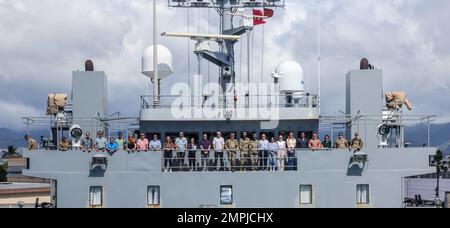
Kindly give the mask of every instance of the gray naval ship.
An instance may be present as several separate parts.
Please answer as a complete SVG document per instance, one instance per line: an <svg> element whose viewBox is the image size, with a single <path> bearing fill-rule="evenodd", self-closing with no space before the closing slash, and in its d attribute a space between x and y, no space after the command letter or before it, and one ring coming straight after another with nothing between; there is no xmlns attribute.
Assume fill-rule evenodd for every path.
<svg viewBox="0 0 450 228"><path fill-rule="evenodd" d="M406 110L412 108L404 92L391 93L382 89L383 70L373 68L366 59L362 59L360 68L339 77L346 78L346 111L341 115L324 115L320 113L320 94L313 94L306 90L302 66L294 61L282 61L272 74L273 80L267 85L269 93L261 93L262 82L255 82L248 77L248 83L238 84L236 71L235 46L245 35L249 36L257 23L272 16L274 10L287 4L280 0L250 1L230 0L170 0L167 7L185 8L216 9L220 19L221 34L162 33L164 39L186 38L196 41L194 53L200 62L205 60L219 68L219 82L208 88L202 86L192 89L189 85L173 89L169 95L162 95L160 89L162 81L175 71L170 50L158 44L156 3L154 9L154 44L145 50L142 62L142 73L151 78L154 94L141 96L140 118L114 117L108 113L108 78L105 72L94 70L92 61L86 61L86 71L73 71L72 76L72 91L68 94L50 94L48 101L47 117L23 117L28 128L46 126L49 130L49 137L44 136L39 150L23 152L28 162L24 175L52 180L51 203L59 208L181 208L320 208L335 207L356 208L379 207L396 208L405 206L404 178L434 172L429 161L437 149L428 147L412 148L405 140L405 126L420 123L430 125L435 115L408 115ZM172 158L165 158L161 150L139 151L118 150L114 153L98 152L84 153L80 148L80 141L86 132L94 134L101 130L108 136L116 136L118 132L140 136L141 132L151 139L155 134L161 139L178 137L179 131L198 142L205 133L212 140L218 130L227 138L232 132L240 139L243 132L277 138L292 131L297 139L303 131L310 139L313 133L327 133L334 142L337 132L342 132L349 142L357 132L365 145L361 148L348 149L324 148L314 150L301 148L295 149L291 166L284 170L268 171L261 162L257 170L248 169L243 151L237 151L237 167L231 167L225 150L225 169L217 169L220 163L208 162L206 168L201 166L201 150L196 151L194 169L187 168L188 157L179 157L174 149ZM57 148L63 136L69 137L71 143L70 150L63 152ZM169 173L164 161L168 159L173 162ZM212 150L209 155L212 161L216 152ZM253 9L253 15L246 15L249 9ZM233 22L241 19L239 26Z"/></svg>

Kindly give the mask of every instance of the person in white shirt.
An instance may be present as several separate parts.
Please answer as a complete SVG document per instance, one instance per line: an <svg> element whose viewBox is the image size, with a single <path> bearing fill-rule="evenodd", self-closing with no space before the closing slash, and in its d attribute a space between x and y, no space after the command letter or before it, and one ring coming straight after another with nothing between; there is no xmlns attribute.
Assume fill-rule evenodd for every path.
<svg viewBox="0 0 450 228"><path fill-rule="evenodd" d="M215 151L215 162L214 166L219 170L224 170L224 154L223 150L225 146L225 141L223 137L221 132L217 132L216 136L213 140L213 147ZM220 169L217 168L219 162L220 160Z"/></svg>
<svg viewBox="0 0 450 228"><path fill-rule="evenodd" d="M287 154L287 146L285 140L284 142L284 138L281 134L279 137L279 140L277 141L278 147L278 152L277 156L278 164L278 171L284 171L285 167L285 162Z"/></svg>
<svg viewBox="0 0 450 228"><path fill-rule="evenodd" d="M268 146L269 150L269 171L275 171L277 166L276 158L278 153L278 148L279 150L278 144L273 136L271 139L271 141Z"/></svg>
<svg viewBox="0 0 450 228"><path fill-rule="evenodd" d="M267 167L269 152L269 142L267 139L267 138L266 134L262 134L261 137L261 139L258 144L259 156L260 161L259 162L259 169L265 171L263 170L267 170L268 165Z"/></svg>

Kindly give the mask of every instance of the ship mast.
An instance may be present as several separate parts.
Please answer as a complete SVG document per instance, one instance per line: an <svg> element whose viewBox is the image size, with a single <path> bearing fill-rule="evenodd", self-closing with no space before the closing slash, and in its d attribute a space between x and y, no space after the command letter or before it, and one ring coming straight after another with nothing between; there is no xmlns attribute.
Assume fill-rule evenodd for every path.
<svg viewBox="0 0 450 228"><path fill-rule="evenodd" d="M153 102L154 106L158 106L160 102L159 95L160 91L159 90L159 85L158 64L158 40L157 31L158 33L157 26L157 5L156 0L154 0L153 3L153 55L154 56L153 61L154 76L153 81Z"/></svg>
<svg viewBox="0 0 450 228"><path fill-rule="evenodd" d="M236 80L235 61L235 51L234 46L238 41L237 37L249 32L253 29L253 26L243 25L235 28L233 23L236 11L240 8L246 8L250 9L257 8L266 8L285 7L285 0L181 0L168 0L169 7L182 8L195 8L216 9L217 12L220 18L220 35L211 40L207 33L200 37L199 34L183 34L187 37L197 41L212 40L217 41L219 45L219 51L203 50L195 50L195 54L197 54L199 59L204 59L216 65L220 68L219 83L221 86L221 95L224 99L223 103L226 109L227 99L226 92L232 92L236 96L235 84ZM227 91L227 85L232 85L233 91ZM221 35L225 37L220 37Z"/></svg>

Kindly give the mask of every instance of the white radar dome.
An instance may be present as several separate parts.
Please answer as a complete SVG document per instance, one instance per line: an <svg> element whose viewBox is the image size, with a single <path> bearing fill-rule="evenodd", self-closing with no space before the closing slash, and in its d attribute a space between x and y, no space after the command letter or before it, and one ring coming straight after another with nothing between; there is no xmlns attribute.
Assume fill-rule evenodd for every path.
<svg viewBox="0 0 450 228"><path fill-rule="evenodd" d="M274 78L277 78L280 86L280 91L284 93L290 93L301 94L304 90L305 81L304 80L304 72L302 66L298 63L294 61L284 61L279 64L276 69L274 73L272 74Z"/></svg>
<svg viewBox="0 0 450 228"><path fill-rule="evenodd" d="M173 60L172 55L168 48L164 46L160 45L158 45L158 77L159 79L163 79L169 76L173 73L173 65L172 67ZM142 58L142 74L153 79L154 77L154 69L153 64L154 66L153 59L154 55L153 44L145 49L144 54Z"/></svg>

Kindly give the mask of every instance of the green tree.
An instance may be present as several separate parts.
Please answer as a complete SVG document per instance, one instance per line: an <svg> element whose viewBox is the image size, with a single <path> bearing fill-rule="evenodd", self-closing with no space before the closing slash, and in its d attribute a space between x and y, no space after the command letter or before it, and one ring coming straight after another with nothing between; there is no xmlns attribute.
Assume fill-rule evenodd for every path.
<svg viewBox="0 0 450 228"><path fill-rule="evenodd" d="M7 171L8 167L7 161L2 159L0 162L0 182L6 182L7 180L7 173L8 175Z"/></svg>
<svg viewBox="0 0 450 228"><path fill-rule="evenodd" d="M17 152L17 148L16 148L13 146L9 146L7 150L3 150L1 155L0 158L0 182L6 182L7 180L7 176L8 172L7 171L8 167L7 158L16 157L20 156Z"/></svg>

